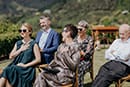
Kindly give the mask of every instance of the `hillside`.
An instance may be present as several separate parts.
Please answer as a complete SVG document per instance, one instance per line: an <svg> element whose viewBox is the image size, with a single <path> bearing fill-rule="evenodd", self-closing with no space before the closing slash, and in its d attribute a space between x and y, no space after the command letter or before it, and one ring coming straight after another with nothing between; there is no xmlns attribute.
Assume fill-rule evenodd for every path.
<svg viewBox="0 0 130 87"><path fill-rule="evenodd" d="M130 4L129 6L130 0L0 0L0 19L6 19L10 20L15 23L20 23L26 21L31 23L37 28L36 22L37 24L39 16L40 15L43 13L48 12L51 14L53 23L52 23L53 25L52 26L59 28L63 26L68 23L72 23L76 24L79 20L83 19L87 20L90 24L95 25L99 24L110 25L117 25L121 23L129 23L130 17L129 10L130 12ZM121 14L125 11L127 11L127 13L125 14Z"/></svg>
<svg viewBox="0 0 130 87"><path fill-rule="evenodd" d="M0 0L0 11L1 9L0 14L13 14L18 15L16 14L22 13L35 12L41 10L39 9L44 9L49 6L51 6L51 5L56 3L60 1L61 0Z"/></svg>
<svg viewBox="0 0 130 87"><path fill-rule="evenodd" d="M130 17L129 18L130 14L129 13L127 14L122 14L123 11L128 11L128 12L130 11L130 7L128 3L130 3L130 0L71 0L69 1L61 7L59 7L60 8L54 10L53 12L55 13L54 16L57 21L58 22L54 22L60 25L63 25L67 23L76 23L80 20L83 19L87 20L90 24L98 25L96 24L113 25L117 25L121 23L129 23ZM54 5L53 9L58 7L55 6Z"/></svg>
<svg viewBox="0 0 130 87"><path fill-rule="evenodd" d="M52 17L52 27L58 31L62 31L61 30L65 24L71 23L76 24L81 20L83 19L88 21L90 25L91 26L95 25L99 25L112 26L110 25L118 26L119 24L126 23L130 24L130 4L129 6L130 0L0 0L0 47L1 51L0 52L0 56L9 54L10 51L17 39L19 39L19 33L16 31L18 30L20 25L24 22L29 22L32 26L33 24L33 32L34 30L33 36L35 37L36 32L39 30L39 16L43 14L44 13L49 13ZM9 48L7 49L4 48Z"/></svg>

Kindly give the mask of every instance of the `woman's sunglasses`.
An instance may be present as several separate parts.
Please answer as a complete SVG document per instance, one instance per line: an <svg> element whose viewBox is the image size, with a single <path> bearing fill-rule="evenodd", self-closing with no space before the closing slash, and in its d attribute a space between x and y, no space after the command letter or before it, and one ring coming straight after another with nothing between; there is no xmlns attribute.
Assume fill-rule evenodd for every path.
<svg viewBox="0 0 130 87"><path fill-rule="evenodd" d="M78 31L82 31L83 29L82 28L78 28Z"/></svg>
<svg viewBox="0 0 130 87"><path fill-rule="evenodd" d="M68 32L68 30L62 30L62 32Z"/></svg>
<svg viewBox="0 0 130 87"><path fill-rule="evenodd" d="M25 29L20 29L18 30L21 34L21 32L25 32L24 33L28 31Z"/></svg>

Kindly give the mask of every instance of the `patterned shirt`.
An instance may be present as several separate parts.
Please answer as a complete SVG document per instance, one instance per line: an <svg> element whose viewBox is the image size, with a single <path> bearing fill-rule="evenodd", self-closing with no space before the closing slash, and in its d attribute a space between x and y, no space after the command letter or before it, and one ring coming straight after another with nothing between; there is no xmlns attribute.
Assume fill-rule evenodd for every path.
<svg viewBox="0 0 130 87"><path fill-rule="evenodd" d="M90 55L91 57L94 51L94 41L92 37L90 36L86 36L86 40L85 38L82 42L78 42L78 38L76 37L74 41L75 41L79 44L80 48L80 50L84 51L85 54L84 59L84 60L88 61L90 59Z"/></svg>

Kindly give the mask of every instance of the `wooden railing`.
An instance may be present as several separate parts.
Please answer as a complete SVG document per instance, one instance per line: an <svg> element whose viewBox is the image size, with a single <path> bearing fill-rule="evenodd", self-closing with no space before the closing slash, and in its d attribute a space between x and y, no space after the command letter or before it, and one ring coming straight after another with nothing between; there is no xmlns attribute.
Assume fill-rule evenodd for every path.
<svg viewBox="0 0 130 87"><path fill-rule="evenodd" d="M118 27L114 26L93 26L92 29L92 34L95 40L95 43L101 44L100 43L102 39L103 41L104 37L107 41L109 45L109 37L105 37L106 34L114 35L114 39L118 38ZM102 33L102 37L101 35ZM99 38L99 36L100 36L100 37Z"/></svg>

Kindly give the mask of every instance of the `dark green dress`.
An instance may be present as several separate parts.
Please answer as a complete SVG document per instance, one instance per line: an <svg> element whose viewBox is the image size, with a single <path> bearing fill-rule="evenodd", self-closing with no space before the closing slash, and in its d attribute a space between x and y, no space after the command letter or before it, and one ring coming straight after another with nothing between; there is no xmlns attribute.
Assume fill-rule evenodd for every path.
<svg viewBox="0 0 130 87"><path fill-rule="evenodd" d="M26 50L22 52L14 59L12 63L7 66L4 70L1 76L2 77L7 78L10 84L14 87L32 87L32 84L35 78L35 67L26 67L28 68L21 67L16 65L19 63L23 63L25 64L34 60L35 59L33 51L33 49L35 42L33 39L29 44L30 44L30 45L29 49ZM19 49L23 43L22 40L20 40L16 42L17 46L17 49Z"/></svg>

